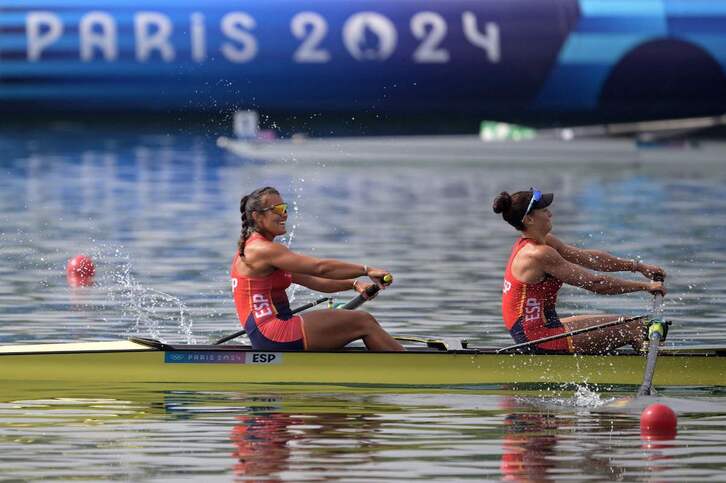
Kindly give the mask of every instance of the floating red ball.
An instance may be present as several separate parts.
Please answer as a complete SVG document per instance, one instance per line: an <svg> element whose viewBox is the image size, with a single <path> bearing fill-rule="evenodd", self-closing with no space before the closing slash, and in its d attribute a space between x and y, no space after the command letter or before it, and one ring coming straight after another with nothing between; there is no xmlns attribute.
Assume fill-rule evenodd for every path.
<svg viewBox="0 0 726 483"><path fill-rule="evenodd" d="M66 271L69 284L73 286L84 286L91 285L93 277L95 274L95 265L92 259L85 255L77 255L69 260L66 267Z"/></svg>
<svg viewBox="0 0 726 483"><path fill-rule="evenodd" d="M676 438L677 430L677 417L674 411L665 404L655 403L645 408L640 417L640 428L642 439L655 440L664 440Z"/></svg>

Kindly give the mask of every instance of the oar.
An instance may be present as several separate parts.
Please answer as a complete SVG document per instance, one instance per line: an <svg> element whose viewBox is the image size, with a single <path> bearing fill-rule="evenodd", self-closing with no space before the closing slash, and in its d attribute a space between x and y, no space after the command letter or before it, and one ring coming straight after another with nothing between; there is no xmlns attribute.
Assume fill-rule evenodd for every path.
<svg viewBox="0 0 726 483"><path fill-rule="evenodd" d="M651 401L641 397L655 394L652 385L660 342L664 339L667 334L670 323L662 321L662 294L656 294L653 300L652 317L649 322L648 331L648 344L649 344L643 381L635 396L624 397L618 398L604 406L595 410L596 411L613 412L611 411L624 412L635 412L640 413Z"/></svg>
<svg viewBox="0 0 726 483"><path fill-rule="evenodd" d="M652 318L649 323L648 330L648 336L649 344L646 364L643 381L635 397L647 396L654 394L652 387L652 382L655 370L660 342L667 332L667 323L662 320L662 316L663 310L662 306L663 296L660 292L654 295L653 303ZM662 278L655 280L662 281Z"/></svg>
<svg viewBox="0 0 726 483"><path fill-rule="evenodd" d="M535 340L509 346L496 350L497 353L512 351L534 345L580 334L602 329L627 323L647 317L647 314L628 317L620 317L616 320L592 326L574 330L560 334L550 336Z"/></svg>
<svg viewBox="0 0 726 483"><path fill-rule="evenodd" d="M368 300L376 294L381 288L374 284L368 287L364 292L360 294L340 308L348 310L353 310L357 308ZM385 285L389 285L394 280L390 274L386 274L382 280Z"/></svg>
<svg viewBox="0 0 726 483"><path fill-rule="evenodd" d="M295 314L330 300L332 299L329 297L323 297L303 305L292 310L291 313ZM219 345L225 342L241 336L245 334L247 330L243 329L234 333L221 338L213 343L213 345Z"/></svg>
<svg viewBox="0 0 726 483"><path fill-rule="evenodd" d="M310 302L294 309L290 312L293 314L296 314L325 302L332 300L330 297L323 297L311 302Z"/></svg>

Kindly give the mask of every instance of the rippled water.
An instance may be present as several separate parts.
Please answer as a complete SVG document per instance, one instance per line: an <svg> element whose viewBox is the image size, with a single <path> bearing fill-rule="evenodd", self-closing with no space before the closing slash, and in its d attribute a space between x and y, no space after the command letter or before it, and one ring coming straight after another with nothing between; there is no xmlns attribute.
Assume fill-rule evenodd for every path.
<svg viewBox="0 0 726 483"><path fill-rule="evenodd" d="M666 441L641 441L636 415L601 413L576 408L574 398L564 396L552 403L537 395L476 392L471 394L358 392L341 393L245 388L224 391L178 390L160 391L130 387L104 387L103 398L65 389L63 398L17 399L10 403L0 403L0 476L20 480L119 479L129 481L169 481L182 478L201 479L215 476L243 480L382 480L433 479L447 481L462 479L528 481L559 481L566 479L604 481L715 481L723 478L725 454L722 441L726 415L721 398L687 393L689 408L681 410L677 439Z"/></svg>
<svg viewBox="0 0 726 483"><path fill-rule="evenodd" d="M205 342L238 329L227 275L239 231L239 196L261 185L275 185L292 205L290 247L305 253L380 266L394 272L396 283L367 307L392 333L459 336L479 345L503 345L510 341L499 319L500 284L504 265L516 233L491 212L491 200L499 191L525 189L532 185L557 194L553 206L555 233L572 243L664 265L669 274L665 314L675 322L669 339L675 343L721 343L726 331L725 289L726 173L723 163L702 159L699 148L682 149L682 163L659 162L657 150L642 158L604 160L583 150L581 164L497 159L487 162L360 163L300 161L268 162L237 158L220 150L210 136L184 133L173 135L89 132L66 126L48 131L0 132L0 342L12 343L110 340L139 334L174 342ZM3 388L0 400L0 478L165 480L223 475L231 479L371 479L526 479L551 478L698 480L726 478L726 454L721 443L726 422L726 400L719 390L668 394L687 403L681 414L678 438L659 447L642 447L636 414L595 412L593 400L580 405L575 396L534 395L534 399L497 393L417 394L233 388L166 390L147 388ZM594 296L581 290L563 289L560 314L607 312L634 314L649 310L650 297L639 294L615 297ZM69 288L65 276L66 259L82 251L94 257L98 273L93 287ZM295 306L317 297L303 288L291 293Z"/></svg>

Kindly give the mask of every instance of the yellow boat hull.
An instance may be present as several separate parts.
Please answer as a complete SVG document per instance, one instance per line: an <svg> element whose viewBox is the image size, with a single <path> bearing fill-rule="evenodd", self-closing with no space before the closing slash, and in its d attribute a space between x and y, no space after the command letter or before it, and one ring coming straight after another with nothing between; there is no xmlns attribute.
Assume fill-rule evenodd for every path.
<svg viewBox="0 0 726 483"><path fill-rule="evenodd" d="M645 360L644 356L629 354L600 356L499 354L484 350L442 351L421 350L402 353L375 353L358 350L327 352L261 352L238 346L176 346L163 350L129 341L103 343L63 344L0 347L0 381L47 381L77 383L194 383L283 384L430 386L459 386L584 383L614 385L636 385L642 382ZM726 353L715 350L665 350L658 358L654 381L655 386L726 386Z"/></svg>

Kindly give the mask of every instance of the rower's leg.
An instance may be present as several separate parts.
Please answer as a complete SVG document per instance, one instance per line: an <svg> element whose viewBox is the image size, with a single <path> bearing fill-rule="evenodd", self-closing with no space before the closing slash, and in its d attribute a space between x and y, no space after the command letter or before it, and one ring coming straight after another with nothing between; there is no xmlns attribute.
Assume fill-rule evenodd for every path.
<svg viewBox="0 0 726 483"><path fill-rule="evenodd" d="M385 351L404 351L403 346L384 330L372 315L362 311L336 310L311 311L303 314L304 328L308 350L319 350L338 349L343 347L350 342L361 338L368 350Z"/></svg>
<svg viewBox="0 0 726 483"><path fill-rule="evenodd" d="M576 353L593 354L608 352L628 344L638 351L642 348L644 341L643 319L638 319L631 322L596 330L573 336L573 345ZM567 331L579 329L617 320L619 316L611 315L581 315L560 319Z"/></svg>

